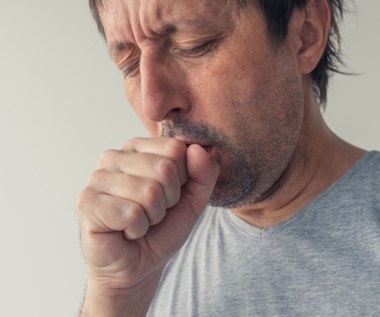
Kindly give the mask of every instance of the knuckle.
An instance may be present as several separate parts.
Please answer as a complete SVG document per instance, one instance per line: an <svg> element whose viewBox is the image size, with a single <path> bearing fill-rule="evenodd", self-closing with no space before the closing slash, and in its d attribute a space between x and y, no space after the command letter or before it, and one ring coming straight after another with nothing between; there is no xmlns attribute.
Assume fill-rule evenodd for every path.
<svg viewBox="0 0 380 317"><path fill-rule="evenodd" d="M139 137L134 137L130 139L124 144L123 149L128 150L133 150L137 144L143 140L143 138Z"/></svg>
<svg viewBox="0 0 380 317"><path fill-rule="evenodd" d="M89 206L93 206L96 199L96 195L94 191L90 188L85 188L78 196L76 205L76 209L79 216L83 215L89 208Z"/></svg>
<svg viewBox="0 0 380 317"><path fill-rule="evenodd" d="M166 207L167 204L163 188L162 188L161 184L154 180L149 180L145 188L144 193L144 205L147 211L147 216L151 225L155 225L161 222L165 215Z"/></svg>
<svg viewBox="0 0 380 317"><path fill-rule="evenodd" d="M144 221L145 214L144 210L141 205L140 205L136 203L132 203L127 207L127 211L125 214L126 222L128 230L129 231L135 231L136 229L140 229L141 231L141 228L145 227L144 224L148 222Z"/></svg>
<svg viewBox="0 0 380 317"><path fill-rule="evenodd" d="M160 180L161 180L165 183L174 181L175 178L177 173L177 167L174 161L170 160L172 159L162 158L156 168L156 174Z"/></svg>
<svg viewBox="0 0 380 317"><path fill-rule="evenodd" d="M144 191L144 195L145 205L149 208L155 206L159 204L163 196L163 191L162 187L157 181L153 180L148 180L145 186Z"/></svg>
<svg viewBox="0 0 380 317"><path fill-rule="evenodd" d="M167 156L172 158L175 159L176 159L184 155L186 152L187 147L186 146L183 142L177 139L173 138L171 138L168 142L167 144L166 151L165 151Z"/></svg>
<svg viewBox="0 0 380 317"><path fill-rule="evenodd" d="M106 179L107 172L103 169L99 169L95 171L94 171L91 176L90 179L90 184L98 184L104 182L105 177Z"/></svg>
<svg viewBox="0 0 380 317"><path fill-rule="evenodd" d="M138 137L133 137L128 141L132 144L136 144L144 140L146 138Z"/></svg>
<svg viewBox="0 0 380 317"><path fill-rule="evenodd" d="M104 151L100 156L98 162L98 167L103 167L112 166L114 163L120 151L112 149L111 149Z"/></svg>
<svg viewBox="0 0 380 317"><path fill-rule="evenodd" d="M134 228L132 228L124 230L124 236L129 240L136 240L141 238L145 236L149 229L149 228L147 225L146 227Z"/></svg>

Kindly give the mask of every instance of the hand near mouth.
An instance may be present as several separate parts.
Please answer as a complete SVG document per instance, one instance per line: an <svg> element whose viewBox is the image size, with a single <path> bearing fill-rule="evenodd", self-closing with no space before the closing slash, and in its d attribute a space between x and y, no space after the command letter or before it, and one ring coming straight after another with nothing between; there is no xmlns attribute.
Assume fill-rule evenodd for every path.
<svg viewBox="0 0 380 317"><path fill-rule="evenodd" d="M100 160L98 166L85 190L81 194L78 205L78 212L81 224L82 244L89 272L89 287L84 308L104 307L121 310L115 304L115 297L124 299L119 303L131 315L137 316L147 308L165 264L178 250L186 240L201 213L207 205L219 174L219 165L214 162L205 148L197 144L187 145L181 141L173 138L164 138L148 139L138 138L130 141L120 150L106 151ZM135 299L140 293L143 298Z"/></svg>

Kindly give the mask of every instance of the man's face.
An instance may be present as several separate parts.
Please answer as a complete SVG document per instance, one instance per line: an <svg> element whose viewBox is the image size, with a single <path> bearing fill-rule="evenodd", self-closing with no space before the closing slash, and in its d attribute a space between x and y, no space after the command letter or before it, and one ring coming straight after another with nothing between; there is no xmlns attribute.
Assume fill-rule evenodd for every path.
<svg viewBox="0 0 380 317"><path fill-rule="evenodd" d="M221 172L212 197L211 204L232 207L236 207L261 200L270 193L286 170L299 147L300 138L303 122L303 93L300 73L297 67L297 55L288 38L279 48L274 49L267 34L265 21L255 7L239 8L235 1L211 0L192 1L188 0L106 0L101 16L112 58L125 75L125 92L132 106L152 136L163 136L176 137L187 143L197 143L203 145L220 164Z"/></svg>

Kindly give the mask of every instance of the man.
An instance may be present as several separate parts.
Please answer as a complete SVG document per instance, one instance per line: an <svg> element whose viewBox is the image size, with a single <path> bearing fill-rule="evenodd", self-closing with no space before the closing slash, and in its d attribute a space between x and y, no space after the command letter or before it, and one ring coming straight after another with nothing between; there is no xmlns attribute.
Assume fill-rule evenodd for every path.
<svg viewBox="0 0 380 317"><path fill-rule="evenodd" d="M104 36L112 59L124 74L125 90L131 105L150 133L151 138L136 138L127 142L120 150L109 150L102 155L88 185L79 196L78 210L81 226L83 251L87 262L89 278L82 316L254 316L380 316L380 155L376 152L366 152L343 141L326 127L320 111L326 100L327 81L331 71L337 71L339 34L336 22L343 10L342 1L332 0L279 1L165 0L90 0L91 6L100 31Z"/></svg>

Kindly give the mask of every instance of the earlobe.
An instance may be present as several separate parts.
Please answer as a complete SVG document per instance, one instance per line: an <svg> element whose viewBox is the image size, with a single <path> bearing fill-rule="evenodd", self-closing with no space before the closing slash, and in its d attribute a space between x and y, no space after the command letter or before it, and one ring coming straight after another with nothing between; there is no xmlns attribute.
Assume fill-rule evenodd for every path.
<svg viewBox="0 0 380 317"><path fill-rule="evenodd" d="M308 5L304 10L304 20L300 32L301 46L299 50L299 65L300 71L304 74L308 74L312 72L317 65L325 50L329 34L331 21L331 11L327 0L310 0Z"/></svg>

